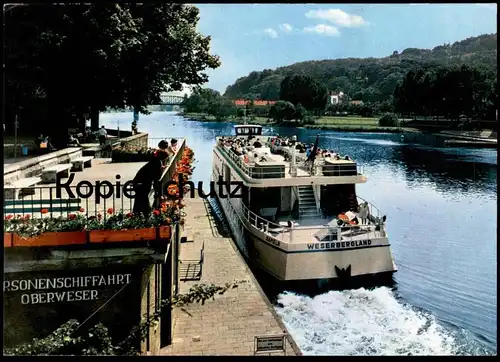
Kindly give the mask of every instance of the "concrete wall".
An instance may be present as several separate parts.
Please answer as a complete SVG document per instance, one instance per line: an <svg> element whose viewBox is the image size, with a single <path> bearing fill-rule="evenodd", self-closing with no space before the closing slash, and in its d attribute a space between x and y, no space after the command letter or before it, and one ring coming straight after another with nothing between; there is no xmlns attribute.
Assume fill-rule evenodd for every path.
<svg viewBox="0 0 500 362"><path fill-rule="evenodd" d="M124 143L129 146L136 147L147 148L148 146L148 134L146 133L138 133L140 134L130 136L125 138L121 138L119 142Z"/></svg>
<svg viewBox="0 0 500 362"><path fill-rule="evenodd" d="M82 157L82 149L78 147L73 148L67 148L44 155L31 158L12 164L4 165L4 182L6 183L28 177L36 176L40 175L43 169L44 168L58 164L64 163L68 163L77 158Z"/></svg>
<svg viewBox="0 0 500 362"><path fill-rule="evenodd" d="M151 316L158 310L161 299L161 271L162 265L153 265L147 267L142 275L141 286L141 302L140 315L141 321L147 320ZM160 329L161 318L159 321L149 328L148 334L145 340L141 344L141 352L144 354L148 354L157 355L161 349Z"/></svg>
<svg viewBox="0 0 500 362"><path fill-rule="evenodd" d="M77 319L80 323L84 321L96 312L81 328L85 330L101 322L108 327L115 343L120 341L128 335L132 327L138 323L141 298L140 294L142 267L130 265L128 266L109 266L105 268L85 268L73 270L57 270L32 272L10 273L4 273L4 344L8 347L31 341L35 337L42 338L53 332L58 327L71 319ZM86 300L76 300L79 296ZM85 283L85 277L91 277ZM25 289L28 285L30 290L18 290ZM47 280L59 285L50 284ZM96 284L91 278L95 277ZM100 283L103 279L107 283ZM68 292L72 293L70 298Z"/></svg>

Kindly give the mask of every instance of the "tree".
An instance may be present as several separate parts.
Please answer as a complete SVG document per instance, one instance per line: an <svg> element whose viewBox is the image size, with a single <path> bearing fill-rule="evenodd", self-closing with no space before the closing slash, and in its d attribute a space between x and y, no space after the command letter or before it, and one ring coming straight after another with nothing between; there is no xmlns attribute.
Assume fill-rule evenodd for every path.
<svg viewBox="0 0 500 362"><path fill-rule="evenodd" d="M308 114L306 109L299 103L295 108L295 111L294 118L299 121L303 121L306 117Z"/></svg>
<svg viewBox="0 0 500 362"><path fill-rule="evenodd" d="M171 299L163 300L158 310L140 324L134 327L126 339L114 345L106 327L100 323L88 329L86 333L77 336L75 332L83 325L75 320L70 320L64 324L47 337L40 339L36 339L31 342L12 348L4 349L4 355L116 355L140 355L138 347L145 338L150 327L158 322L164 308L175 308L194 303L204 304L208 299L215 299L215 295L221 295L247 281L242 280L220 286L203 284L195 285L185 294L179 294Z"/></svg>
<svg viewBox="0 0 500 362"><path fill-rule="evenodd" d="M290 120L294 117L296 110L294 105L290 102L280 100L275 103L271 108L269 112L269 116L277 122L279 123L285 120Z"/></svg>
<svg viewBox="0 0 500 362"><path fill-rule="evenodd" d="M301 103L305 109L316 111L320 110L323 111L326 105L328 91L325 85L316 81L310 77L302 75L287 76L282 82L280 90L280 100L288 101L294 105Z"/></svg>
<svg viewBox="0 0 500 362"><path fill-rule="evenodd" d="M208 79L203 70L217 68L220 64L218 57L209 53L210 38L196 32L199 10L194 6L179 4L126 4L98 3L87 5L81 4L46 6L31 5L12 9L6 20L6 42L7 62L6 71L7 115L11 118L21 109L36 130L41 123L45 131L66 133L67 120L91 116L93 129L98 126L98 113L107 107L118 108L132 107L147 114L146 105L159 103L161 92L182 89L182 84L201 85ZM37 101L37 117L27 111L32 105L33 93Z"/></svg>
<svg viewBox="0 0 500 362"><path fill-rule="evenodd" d="M208 108L207 113L215 117L217 121L222 121L227 119L227 118L236 116L236 108L234 104L230 99L224 97L220 97L210 103Z"/></svg>

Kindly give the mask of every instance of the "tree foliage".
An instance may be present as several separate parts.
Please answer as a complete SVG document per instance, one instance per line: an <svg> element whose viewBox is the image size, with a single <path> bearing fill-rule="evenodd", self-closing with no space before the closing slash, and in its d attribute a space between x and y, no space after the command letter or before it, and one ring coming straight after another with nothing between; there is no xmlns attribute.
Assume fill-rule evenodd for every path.
<svg viewBox="0 0 500 362"><path fill-rule="evenodd" d="M279 100L270 108L269 115L273 120L279 123L285 121L292 120L296 112L296 109L293 103L287 101Z"/></svg>
<svg viewBox="0 0 500 362"><path fill-rule="evenodd" d="M496 74L484 68L473 68L464 65L460 67L456 66L426 70L422 69L410 71L394 91L394 105L397 112L411 116L431 116L436 117L443 116L450 119L458 120L460 116L473 117L481 119L494 119L496 107Z"/></svg>
<svg viewBox="0 0 500 362"><path fill-rule="evenodd" d="M183 84L200 85L207 81L206 69L220 66L219 58L209 53L210 38L196 32L196 25L199 20L199 10L194 6L168 3L118 4L104 2L91 4L45 5L30 5L13 8L5 15L6 85L6 109L7 123L11 123L15 115L20 115L23 128L38 131L43 124L44 133L55 132L74 126L75 121L94 115L93 126L96 127L95 115L109 107L116 108L132 107L146 113L146 105L159 103L161 92L180 90Z"/></svg>
<svg viewBox="0 0 500 362"><path fill-rule="evenodd" d="M219 121L226 119L237 115L237 110L232 100L229 99L220 95L218 91L208 88L195 88L190 96L185 99L181 105L186 113L205 113L215 117Z"/></svg>
<svg viewBox="0 0 500 362"><path fill-rule="evenodd" d="M328 91L325 85L308 76L300 75L286 76L281 83L279 100L290 102L295 106L300 103L304 108L311 111L314 110L319 110L323 111L326 105Z"/></svg>
<svg viewBox="0 0 500 362"><path fill-rule="evenodd" d="M329 91L342 91L354 100L362 100L365 104L388 101L393 94L397 84L401 82L409 71L421 68L426 70L433 69L446 65L460 65L465 64L475 67L483 66L496 73L497 65L497 34L491 34L470 38L451 44L447 44L430 49L420 49L410 48L400 52L395 51L391 56L379 59L373 58L358 59L354 58L300 62L273 70L266 69L260 72L254 71L247 76L237 79L233 85L228 86L224 95L231 98L242 98L249 94L258 94L259 98L265 100L277 100L281 81L288 76L296 74L303 74L325 84Z"/></svg>
<svg viewBox="0 0 500 362"><path fill-rule="evenodd" d="M179 294L171 299L161 301L160 309L131 330L129 336L115 345L106 327L100 323L79 334L77 332L82 325L76 320L70 320L61 326L48 336L41 339L35 339L31 342L12 348L4 349L4 355L107 355L140 355L139 346L140 342L144 340L150 327L159 321L164 308L182 307L194 303L205 304L206 300L214 299L218 295L222 295L229 290L236 288L247 281L242 280L220 286L203 284L194 285L186 294Z"/></svg>

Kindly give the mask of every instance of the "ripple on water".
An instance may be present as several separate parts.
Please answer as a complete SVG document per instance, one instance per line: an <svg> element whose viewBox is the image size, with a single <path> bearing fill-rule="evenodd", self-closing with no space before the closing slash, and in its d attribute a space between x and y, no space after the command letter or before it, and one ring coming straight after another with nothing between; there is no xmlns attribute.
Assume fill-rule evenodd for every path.
<svg viewBox="0 0 500 362"><path fill-rule="evenodd" d="M462 336L465 332L441 325L430 313L419 310L399 300L389 288L382 287L371 290L362 289L342 291L331 291L313 298L288 292L279 295L277 311L302 351L306 355L458 355L466 355L489 354L473 339Z"/></svg>

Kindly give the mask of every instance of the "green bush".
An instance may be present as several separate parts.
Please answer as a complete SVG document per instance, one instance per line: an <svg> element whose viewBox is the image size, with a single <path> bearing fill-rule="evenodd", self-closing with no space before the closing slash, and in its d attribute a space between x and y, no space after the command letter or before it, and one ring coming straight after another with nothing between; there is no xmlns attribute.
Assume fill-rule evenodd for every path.
<svg viewBox="0 0 500 362"><path fill-rule="evenodd" d="M400 122L397 117L394 113L385 113L378 121L378 125L382 127L398 127L400 126Z"/></svg>

